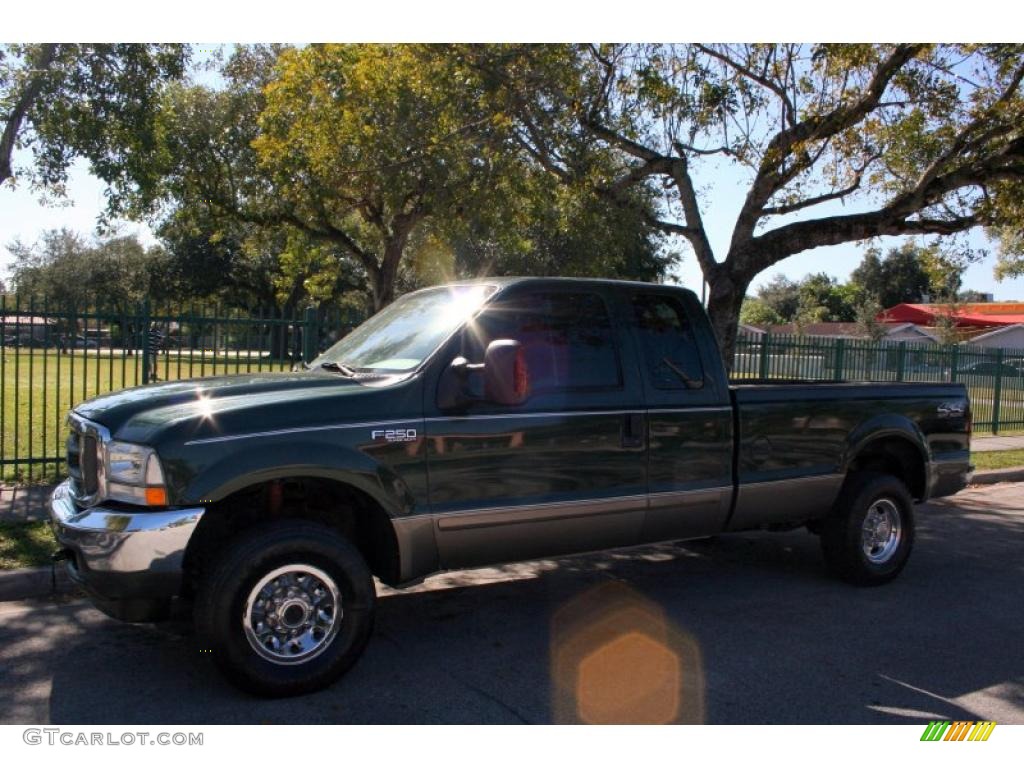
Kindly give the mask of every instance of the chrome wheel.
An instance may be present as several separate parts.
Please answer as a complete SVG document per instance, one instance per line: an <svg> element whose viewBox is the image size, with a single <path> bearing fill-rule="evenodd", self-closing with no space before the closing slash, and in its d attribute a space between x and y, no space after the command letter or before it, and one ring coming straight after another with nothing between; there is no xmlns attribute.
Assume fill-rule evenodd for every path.
<svg viewBox="0 0 1024 768"><path fill-rule="evenodd" d="M886 497L877 500L870 506L862 526L862 546L864 554L871 563L881 564L889 560L897 550L902 540L903 532L900 513L896 503Z"/></svg>
<svg viewBox="0 0 1024 768"><path fill-rule="evenodd" d="M332 578L322 570L308 564L292 564L275 569L266 575L253 587L245 604L243 623L246 637L252 648L264 659L277 664L297 664L309 661L324 651L338 632L343 614L338 587Z"/></svg>

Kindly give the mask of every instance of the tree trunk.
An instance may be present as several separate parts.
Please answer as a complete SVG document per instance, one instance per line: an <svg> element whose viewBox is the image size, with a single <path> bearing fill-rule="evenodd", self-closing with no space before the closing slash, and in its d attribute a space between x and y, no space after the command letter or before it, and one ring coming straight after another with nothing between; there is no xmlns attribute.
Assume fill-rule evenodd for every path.
<svg viewBox="0 0 1024 768"><path fill-rule="evenodd" d="M722 358L727 374L732 371L738 330L740 310L750 281L749 279L738 279L727 274L712 275L708 280L709 288L707 311L721 352Z"/></svg>
<svg viewBox="0 0 1024 768"><path fill-rule="evenodd" d="M395 275L389 277L385 270L381 269L377 273L370 273L372 308L374 315L393 301L395 297Z"/></svg>
<svg viewBox="0 0 1024 768"><path fill-rule="evenodd" d="M416 222L416 219L404 218L395 222L392 226L391 234L385 239L383 258L378 269L370 272L373 306L373 313L378 312L394 300L398 269L411 231Z"/></svg>

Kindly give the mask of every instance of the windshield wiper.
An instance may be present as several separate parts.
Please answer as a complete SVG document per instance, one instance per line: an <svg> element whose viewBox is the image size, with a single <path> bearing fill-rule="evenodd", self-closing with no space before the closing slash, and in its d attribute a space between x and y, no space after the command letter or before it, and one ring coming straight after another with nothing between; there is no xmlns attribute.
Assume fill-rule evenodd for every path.
<svg viewBox="0 0 1024 768"><path fill-rule="evenodd" d="M343 363L332 361L321 363L320 367L325 370L335 371L347 377L355 377L357 373L356 369Z"/></svg>
<svg viewBox="0 0 1024 768"><path fill-rule="evenodd" d="M676 374L688 389L701 389L704 385L704 379L698 380L693 379L666 357L662 357L662 362Z"/></svg>

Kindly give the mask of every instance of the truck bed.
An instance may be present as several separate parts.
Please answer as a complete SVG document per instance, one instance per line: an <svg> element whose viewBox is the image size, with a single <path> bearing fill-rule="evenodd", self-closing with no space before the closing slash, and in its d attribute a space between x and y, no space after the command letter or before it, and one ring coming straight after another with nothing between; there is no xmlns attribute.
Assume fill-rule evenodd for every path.
<svg viewBox="0 0 1024 768"><path fill-rule="evenodd" d="M734 407L735 481L737 485L737 503L729 528L738 529L760 524L792 520L821 508L822 495L834 497L839 491L851 457L870 440L888 440L894 461L911 462L916 459L936 467L936 477L921 477L911 492L920 499L943 494L942 467L962 475L969 460L970 409L964 385L948 383L835 382L797 380L755 380L729 386Z"/></svg>

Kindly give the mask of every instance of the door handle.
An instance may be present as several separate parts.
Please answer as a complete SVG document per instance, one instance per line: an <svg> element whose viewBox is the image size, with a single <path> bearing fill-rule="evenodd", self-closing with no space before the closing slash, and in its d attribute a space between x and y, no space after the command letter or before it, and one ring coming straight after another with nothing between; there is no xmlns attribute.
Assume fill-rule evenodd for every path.
<svg viewBox="0 0 1024 768"><path fill-rule="evenodd" d="M643 447L644 443L644 429L645 421L643 413L629 413L624 415L622 426L621 441L622 448L632 448Z"/></svg>

